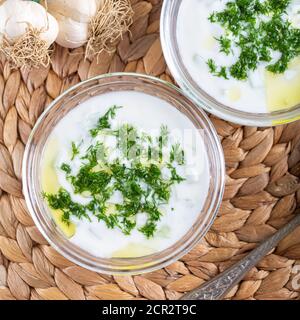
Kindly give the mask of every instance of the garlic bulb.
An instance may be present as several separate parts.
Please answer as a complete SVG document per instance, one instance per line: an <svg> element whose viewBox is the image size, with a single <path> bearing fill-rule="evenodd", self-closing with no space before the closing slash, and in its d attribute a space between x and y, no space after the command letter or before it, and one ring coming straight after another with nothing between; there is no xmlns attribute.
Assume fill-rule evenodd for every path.
<svg viewBox="0 0 300 320"><path fill-rule="evenodd" d="M75 48L81 46L87 42L88 36L89 24L91 20L96 14L100 5L101 5L102 0L44 0L43 4L51 14L55 17L59 24L59 33L56 42L60 45L67 48Z"/></svg>
<svg viewBox="0 0 300 320"><path fill-rule="evenodd" d="M58 24L54 17L51 14L47 13L44 7L37 3L32 1L12 0L5 0L0 6L0 30L1 36L0 43L4 36L5 36L12 46L21 36L25 34L29 27L31 27L40 30L40 38L46 42L48 47L55 41L58 34Z"/></svg>
<svg viewBox="0 0 300 320"><path fill-rule="evenodd" d="M121 37L124 32L127 31L132 22L133 12L131 5L130 0L43 0L42 3L45 7L57 20L59 24L59 33L56 42L63 47L72 48L80 47L86 43L86 55L96 54L104 50L109 51L113 51L113 46L117 40Z"/></svg>

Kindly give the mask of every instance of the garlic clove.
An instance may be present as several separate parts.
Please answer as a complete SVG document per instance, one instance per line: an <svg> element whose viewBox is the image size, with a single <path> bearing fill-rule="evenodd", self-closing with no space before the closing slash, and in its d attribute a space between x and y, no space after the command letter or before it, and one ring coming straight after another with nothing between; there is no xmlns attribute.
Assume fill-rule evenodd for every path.
<svg viewBox="0 0 300 320"><path fill-rule="evenodd" d="M47 8L49 12L55 16L58 14L70 18L75 21L80 22L89 23L92 17L96 15L98 8L97 0L43 0L42 4Z"/></svg>
<svg viewBox="0 0 300 320"><path fill-rule="evenodd" d="M56 42L60 45L67 48L75 48L79 47L83 45L87 42L88 36L88 30L89 24L76 21L70 18L68 18L59 14L55 14L55 18L57 19L59 26L59 33L57 39L56 37Z"/></svg>
<svg viewBox="0 0 300 320"><path fill-rule="evenodd" d="M41 33L40 37L47 42L48 46L49 46L54 42L55 42L59 32L59 26L57 21L53 16L48 13L47 12L47 17L48 23L47 27L44 32Z"/></svg>
<svg viewBox="0 0 300 320"><path fill-rule="evenodd" d="M18 8L17 4L17 0L10 0L12 1L7 1L2 4L0 8L0 23L1 31L3 34L4 35L11 36L7 34L7 25L9 24L13 14L13 12L16 17L19 14L20 8ZM14 34L12 35L19 34L23 34L19 31L11 32ZM19 29L20 26L18 25L17 27L17 25L14 27ZM14 21L13 20L12 25L16 22Z"/></svg>

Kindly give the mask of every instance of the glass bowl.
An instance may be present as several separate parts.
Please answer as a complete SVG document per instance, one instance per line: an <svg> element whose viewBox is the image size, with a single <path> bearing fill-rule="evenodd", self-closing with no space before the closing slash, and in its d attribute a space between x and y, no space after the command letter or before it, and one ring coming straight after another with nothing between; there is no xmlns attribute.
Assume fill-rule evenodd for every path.
<svg viewBox="0 0 300 320"><path fill-rule="evenodd" d="M267 113L253 113L236 110L219 102L212 96L206 92L195 82L185 66L185 65L180 55L177 39L177 21L180 7L183 1L184 0L164 0L161 15L161 30L160 30L162 46L165 58L168 66L174 78L183 91L198 105L211 113L223 119L243 125L254 126L273 126L288 123L300 119L300 104L293 107L279 111Z"/></svg>
<svg viewBox="0 0 300 320"><path fill-rule="evenodd" d="M161 268L175 261L188 252L207 232L215 217L222 198L224 186L224 162L222 149L216 132L208 117L185 96L178 88L171 84L149 76L126 73L115 73L100 76L80 83L69 89L51 103L38 120L29 138L25 151L23 163L23 189L27 205L34 221L42 234L55 249L68 259L81 266L94 271L109 274L134 274L147 272ZM55 224L47 206L43 200L40 175L41 161L46 142L55 125L69 112L79 104L93 96L113 91L124 91L132 90L146 93L163 99L185 114L194 124L196 128L202 129L204 142L209 162L209 186L208 195L202 210L192 228L179 240L171 247L163 251L137 258L99 258L94 256L71 243Z"/></svg>

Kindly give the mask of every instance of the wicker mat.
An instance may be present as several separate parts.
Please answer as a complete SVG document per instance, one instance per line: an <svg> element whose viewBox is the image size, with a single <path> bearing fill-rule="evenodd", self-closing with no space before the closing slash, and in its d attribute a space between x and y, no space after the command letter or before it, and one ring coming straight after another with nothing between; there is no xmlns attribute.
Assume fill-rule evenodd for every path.
<svg viewBox="0 0 300 320"><path fill-rule="evenodd" d="M58 46L54 49L51 67L32 71L13 70L4 58L0 57L0 299L177 299L185 292L191 290L220 272L242 257L266 237L272 234L291 218L300 200L300 184L297 176L300 176L300 122L273 128L242 127L211 117L222 141L227 164L227 184L224 200L215 223L203 241L179 261L161 270L140 276L126 277L101 275L81 268L68 261L51 248L36 228L26 208L21 189L21 162L25 143L35 122L45 107L64 90L80 81L106 72L123 71L146 73L172 81L163 58L159 37L160 0L139 1L132 0L135 16L130 35L125 35L113 56L102 52L99 58L92 61L83 59L83 47L70 52ZM300 294L299 283L300 245L300 227L283 241L279 246L248 273L244 280L228 294L228 299L299 299Z"/></svg>

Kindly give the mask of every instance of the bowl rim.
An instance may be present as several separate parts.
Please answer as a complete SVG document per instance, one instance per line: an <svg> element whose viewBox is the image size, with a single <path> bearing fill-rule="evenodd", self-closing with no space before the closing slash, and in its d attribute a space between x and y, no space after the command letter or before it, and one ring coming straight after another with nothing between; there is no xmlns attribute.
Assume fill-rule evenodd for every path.
<svg viewBox="0 0 300 320"><path fill-rule="evenodd" d="M289 123L300 119L300 103L291 108L281 110L268 113L254 113L242 111L232 108L221 103L204 91L194 80L179 57L180 56L176 38L176 24L174 32L174 23L176 23L179 9L183 0L179 0L175 1L171 0L164 0L163 2L160 21L160 32L162 48L166 62L176 82L189 98L200 107L222 119L242 125L263 127L268 126L274 126Z"/></svg>
<svg viewBox="0 0 300 320"><path fill-rule="evenodd" d="M71 251L66 251L64 247L60 247L53 239L51 235L46 232L46 230L38 218L33 205L31 192L29 183L31 179L28 176L28 165L30 150L35 134L39 127L45 120L48 114L57 103L71 92L86 84L105 79L109 80L112 77L136 77L158 83L164 86L168 86L176 93L182 96L192 104L195 105L180 89L173 84L155 77L137 73L125 72L114 72L100 75L83 81L69 88L51 102L37 120L29 136L24 152L22 164L22 172L23 192L28 210L35 224L44 237L53 248L63 256L76 264L80 266L96 272L100 272L106 274L134 275L153 271L164 267L179 259L193 248L205 235L211 226L215 219L223 197L225 186L225 161L222 147L217 133L213 125L208 117L203 110L197 108L202 118L204 128L210 135L210 139L215 144L218 163L218 176L217 187L218 193L210 203L209 210L204 213L208 216L210 214L209 221L204 224L200 232L194 232L188 243L183 245L171 255L164 257L149 266L142 265L137 268L132 268L132 264L122 268L110 268L100 267L90 263L89 259L82 258L80 262L73 256ZM144 257L136 258L124 258L124 260L129 260L132 262ZM101 258L108 261L119 260L121 258ZM159 253L154 253L148 256L154 256ZM43 215L48 214L43 211ZM159 252L164 252L165 250Z"/></svg>

